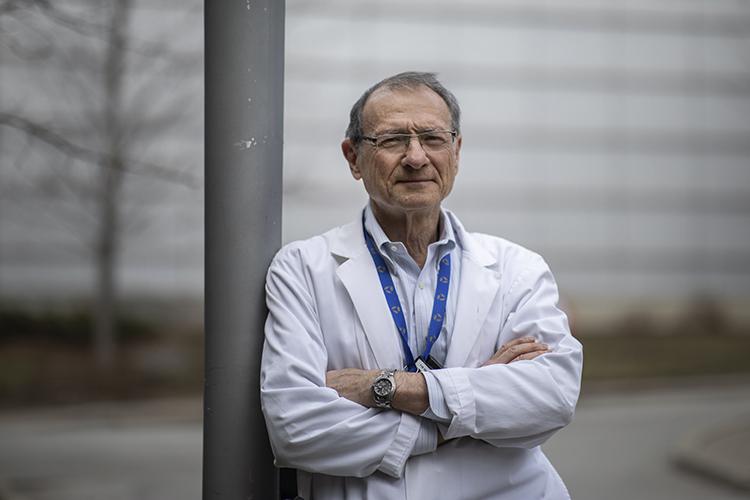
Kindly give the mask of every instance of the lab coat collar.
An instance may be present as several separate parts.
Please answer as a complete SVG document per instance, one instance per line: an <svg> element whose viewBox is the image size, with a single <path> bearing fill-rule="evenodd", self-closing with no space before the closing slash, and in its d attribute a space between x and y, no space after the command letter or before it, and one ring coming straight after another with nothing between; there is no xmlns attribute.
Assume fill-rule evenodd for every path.
<svg viewBox="0 0 750 500"><path fill-rule="evenodd" d="M445 367L472 366L467 361L476 343L487 315L500 287L500 272L497 257L483 245L480 238L466 231L463 225L452 212L446 211L462 249L462 262L460 284L452 337L446 354ZM478 363L484 360L471 360Z"/></svg>
<svg viewBox="0 0 750 500"><path fill-rule="evenodd" d="M378 366L382 368L401 368L403 364L402 347L370 256L365 243L361 219L356 220L330 233L330 250L342 262L337 269L337 275L346 289L353 303ZM499 289L500 279L496 264L498 259L484 247L479 239L466 231L456 216L446 210L462 250L462 263L457 306L454 323L454 329L446 358L445 366L464 366L475 344L491 305Z"/></svg>
<svg viewBox="0 0 750 500"><path fill-rule="evenodd" d="M333 231L330 240L330 250L335 255L348 260L359 256L364 253L369 258L365 243L361 219L357 219L350 223L340 227ZM488 267L494 265L497 261L496 257L486 250L476 238L466 231L459 219L449 210L444 210L445 215L450 218L451 225L458 241L461 246L463 258L472 260L481 267Z"/></svg>

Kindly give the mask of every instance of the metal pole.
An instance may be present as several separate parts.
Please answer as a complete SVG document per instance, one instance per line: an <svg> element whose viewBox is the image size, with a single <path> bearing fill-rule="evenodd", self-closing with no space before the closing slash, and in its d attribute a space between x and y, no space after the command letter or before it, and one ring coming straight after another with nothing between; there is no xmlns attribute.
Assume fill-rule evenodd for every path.
<svg viewBox="0 0 750 500"><path fill-rule="evenodd" d="M265 315L264 284L266 269L281 240L284 32L285 2L276 0L205 1L205 221L205 397L204 405L203 499L266 499L278 498L277 476L259 403L259 367Z"/></svg>

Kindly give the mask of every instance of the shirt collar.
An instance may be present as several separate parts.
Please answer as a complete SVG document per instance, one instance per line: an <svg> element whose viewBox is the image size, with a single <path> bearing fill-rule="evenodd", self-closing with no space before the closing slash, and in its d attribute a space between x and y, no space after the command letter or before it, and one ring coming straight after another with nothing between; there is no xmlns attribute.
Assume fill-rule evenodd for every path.
<svg viewBox="0 0 750 500"><path fill-rule="evenodd" d="M400 242L392 242L387 236L376 219L372 211L370 202L365 206L365 227L372 237L376 245L382 253L391 256L390 246L395 245L404 245ZM441 206L440 215L440 238L429 246L437 245L440 250L439 252L441 257L445 254L450 252L457 245L455 232L449 217L446 215L445 211Z"/></svg>

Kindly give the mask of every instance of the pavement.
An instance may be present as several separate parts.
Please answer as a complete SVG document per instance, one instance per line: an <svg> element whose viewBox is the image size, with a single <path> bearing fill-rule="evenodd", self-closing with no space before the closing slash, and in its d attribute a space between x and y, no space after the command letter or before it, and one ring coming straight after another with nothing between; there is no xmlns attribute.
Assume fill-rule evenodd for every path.
<svg viewBox="0 0 750 500"><path fill-rule="evenodd" d="M627 499L735 500L750 497L750 378L692 380L632 387L594 386L584 391L574 422L544 445L544 450L568 486L573 498L580 500ZM88 404L57 408L5 411L0 413L0 500L185 500L201 498L202 403L196 398L151 401Z"/></svg>
<svg viewBox="0 0 750 500"><path fill-rule="evenodd" d="M199 499L201 495L202 427L202 403L198 398L149 401L86 404L65 407L4 412L0 416L0 500L180 500Z"/></svg>
<svg viewBox="0 0 750 500"><path fill-rule="evenodd" d="M743 419L703 429L696 431L685 437L675 450L673 456L674 461L678 466L724 483L739 490L750 492L750 416Z"/></svg>
<svg viewBox="0 0 750 500"><path fill-rule="evenodd" d="M545 452L569 488L572 498L579 500L664 500L730 500L750 498L750 491L737 481L737 471L750 470L750 460L747 455L750 445L746 432L738 431L750 429L750 378L689 379L649 382L639 386L606 386L584 391L573 422L544 445ZM731 468L722 465L733 464Z"/></svg>
<svg viewBox="0 0 750 500"><path fill-rule="evenodd" d="M671 449L670 460L676 467L718 482L730 488L748 492L750 499L750 412L740 411L736 420L729 417L722 419L716 415L704 425L684 433ZM627 393L644 397L667 394L685 396L705 394L714 394L719 398L739 397L740 406L750 395L750 375L727 375L725 376L693 377L678 379L649 379L642 381L625 381L597 383L587 391L595 400L597 395L618 394L624 399ZM710 411L711 405L696 398L696 402Z"/></svg>

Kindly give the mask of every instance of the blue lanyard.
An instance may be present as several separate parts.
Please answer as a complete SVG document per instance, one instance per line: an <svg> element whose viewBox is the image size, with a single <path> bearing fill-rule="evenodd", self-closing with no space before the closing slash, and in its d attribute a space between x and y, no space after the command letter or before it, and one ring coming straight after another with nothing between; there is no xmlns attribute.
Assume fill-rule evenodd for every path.
<svg viewBox="0 0 750 500"><path fill-rule="evenodd" d="M364 225L364 212L363 215L363 230L367 246L371 255L381 283L382 289L401 339L406 361L406 370L413 372L417 371L416 363L408 343L408 334L406 320L391 276L381 254L377 250L374 241ZM450 279L450 253L440 260L438 271L438 279L424 353L421 357L422 360L427 360L433 345L440 335L445 316Z"/></svg>

